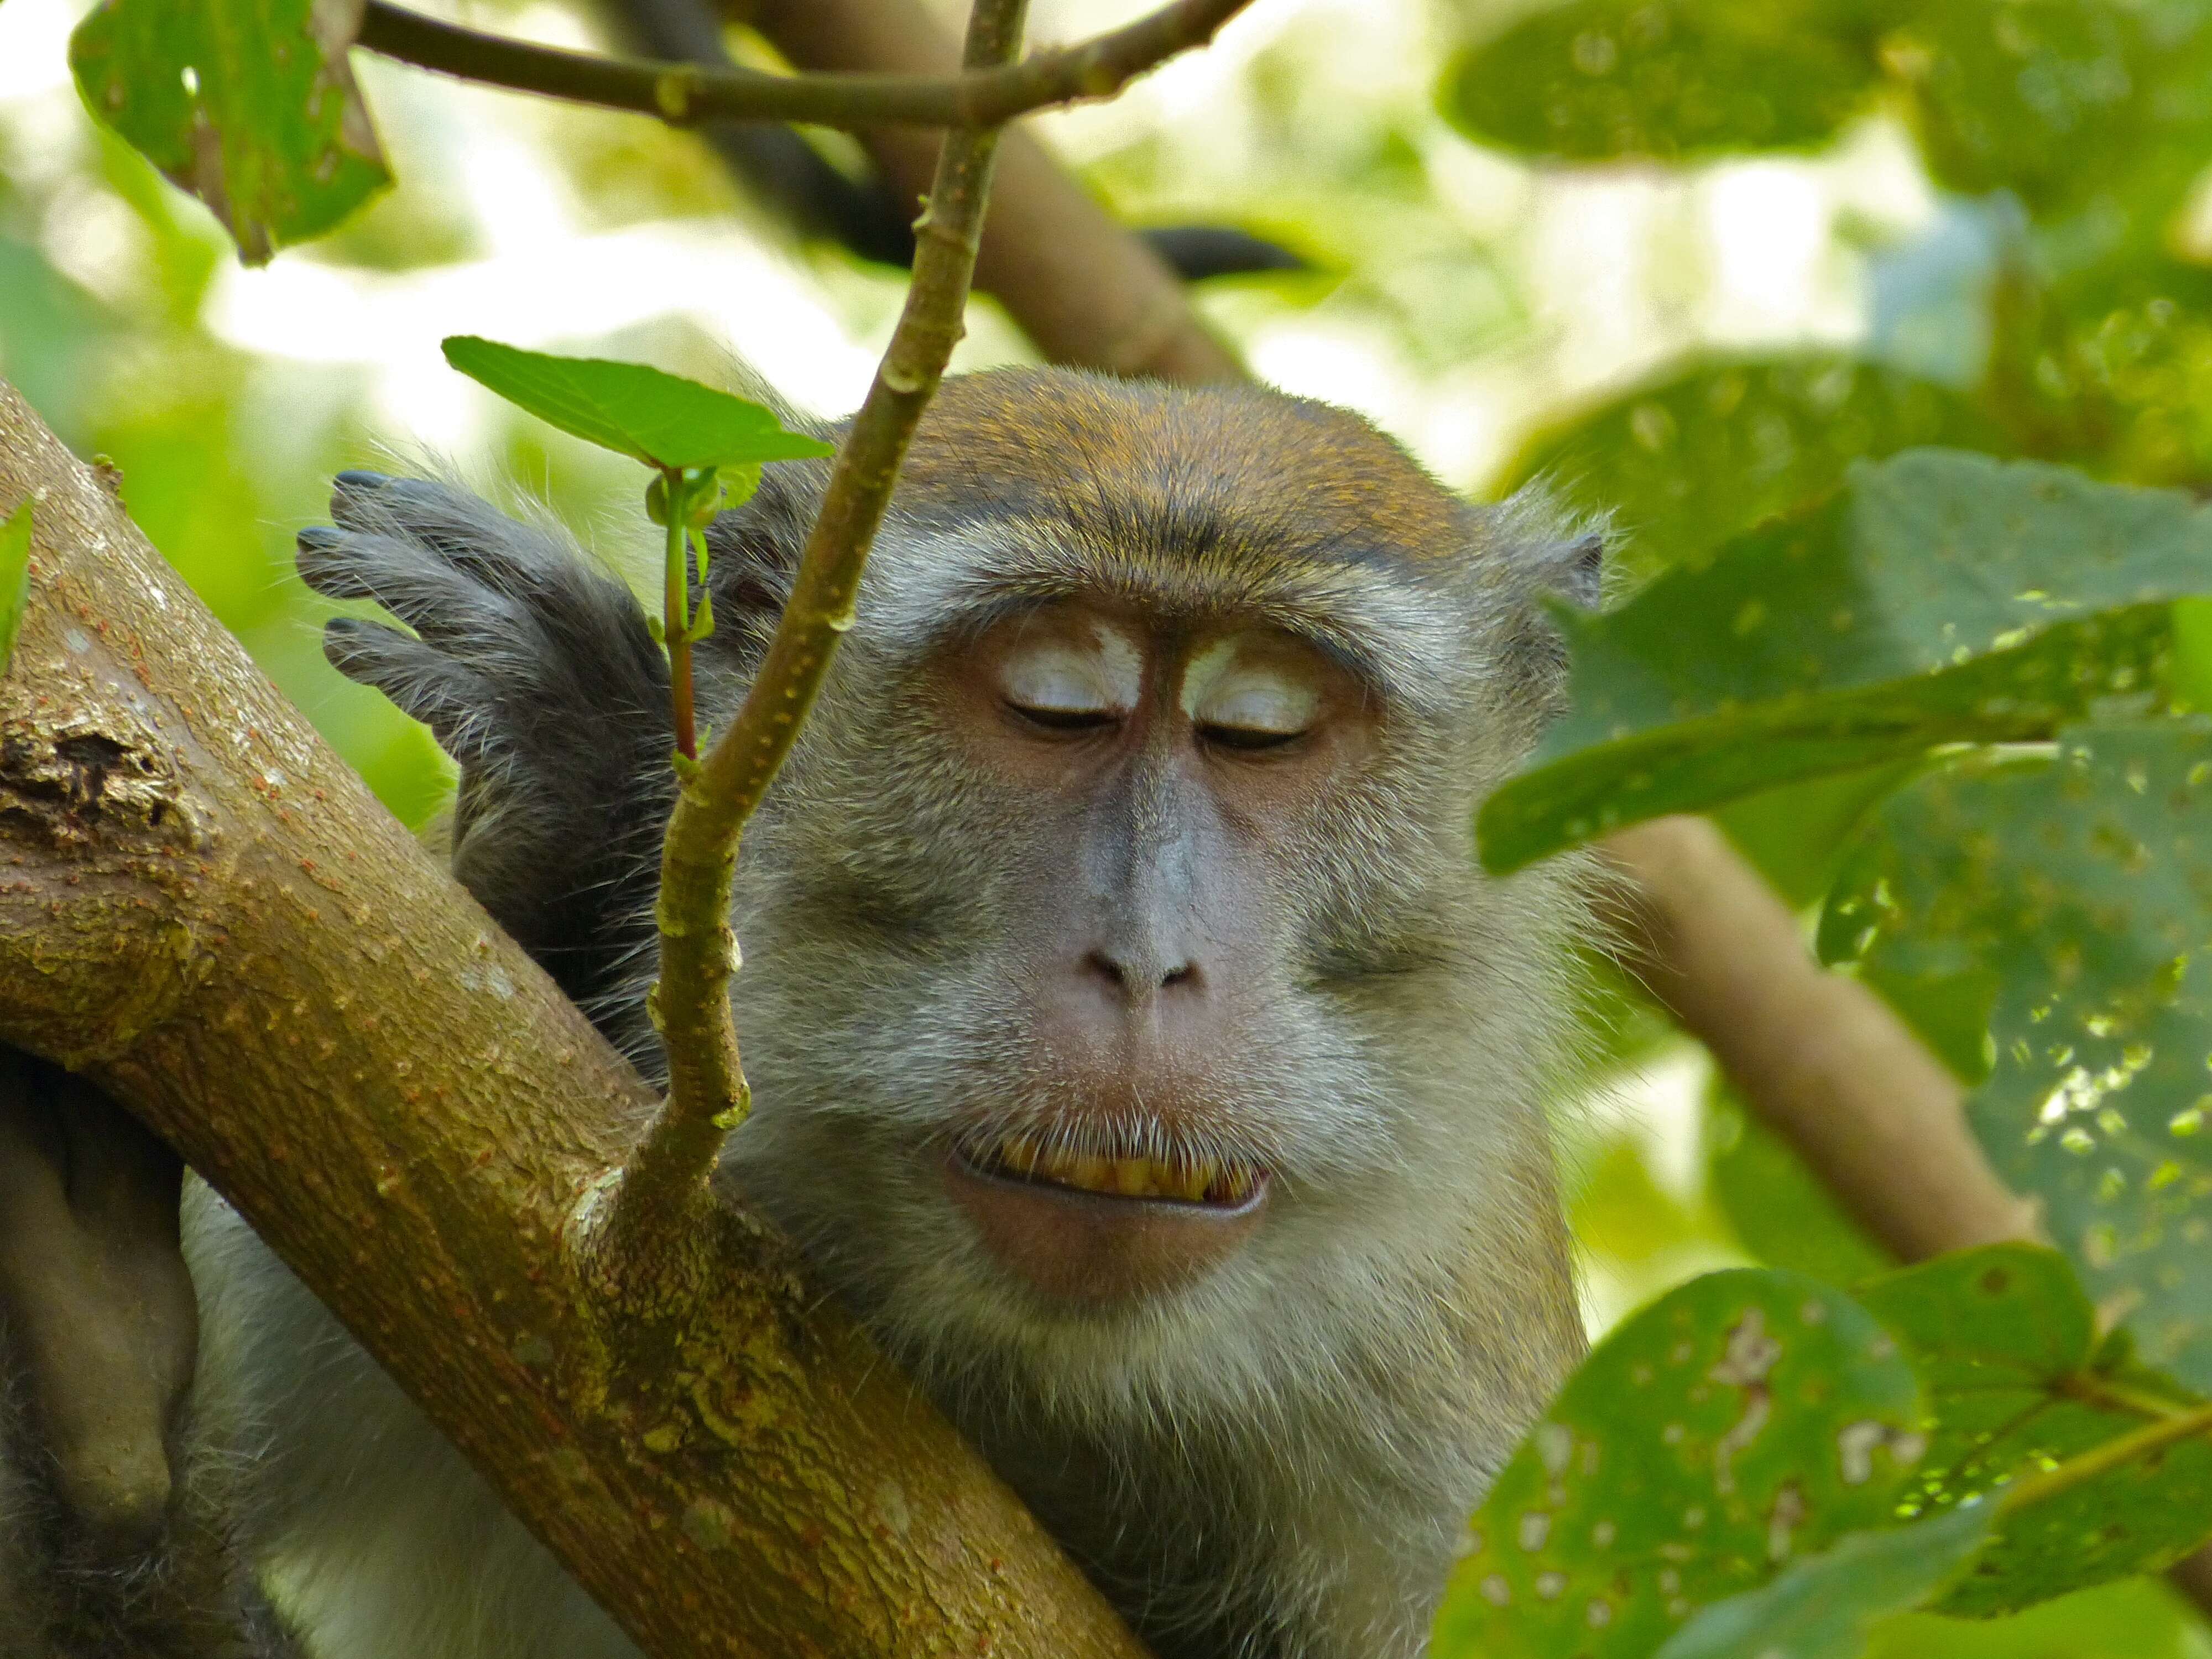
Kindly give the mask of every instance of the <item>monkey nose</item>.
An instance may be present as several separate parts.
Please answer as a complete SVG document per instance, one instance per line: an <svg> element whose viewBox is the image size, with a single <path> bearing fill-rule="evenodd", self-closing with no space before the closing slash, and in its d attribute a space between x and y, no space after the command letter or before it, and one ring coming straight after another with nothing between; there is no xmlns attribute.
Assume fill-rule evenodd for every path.
<svg viewBox="0 0 2212 1659"><path fill-rule="evenodd" d="M1100 948L1091 949L1081 960L1081 972L1096 986L1124 1004L1136 1005L1170 991L1195 995L1206 988L1199 966L1182 952L1135 949Z"/></svg>

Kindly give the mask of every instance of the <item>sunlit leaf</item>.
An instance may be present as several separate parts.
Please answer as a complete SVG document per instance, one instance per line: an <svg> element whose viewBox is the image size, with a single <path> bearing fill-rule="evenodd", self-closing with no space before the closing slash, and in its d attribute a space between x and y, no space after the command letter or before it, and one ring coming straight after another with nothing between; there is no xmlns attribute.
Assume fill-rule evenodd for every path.
<svg viewBox="0 0 2212 1659"><path fill-rule="evenodd" d="M1617 1329L1574 1375L1503 1471L1474 1523L1474 1540L1453 1576L1434 1636L1437 1659L1644 1659L1699 1607L1763 1583L1792 1560L1890 1517L1917 1446L1924 1405L1916 1375L1887 1333L1842 1292L1797 1274L1742 1270L1708 1275L1675 1291Z"/></svg>
<svg viewBox="0 0 2212 1659"><path fill-rule="evenodd" d="M1794 1564L1769 1584L1705 1608L1660 1649L1656 1659L1859 1659L1875 1620L1917 1607L1960 1572L1988 1539L1991 1506L1983 1504L1896 1528L1850 1534L1819 1554Z"/></svg>
<svg viewBox="0 0 2212 1659"><path fill-rule="evenodd" d="M2003 432L1967 398L1947 387L1883 367L1826 355L1700 367L1619 397L1530 442L1506 471L1507 485L1545 477L1573 508L1611 516L1620 532L1623 564L1633 573L1697 562L1745 531L1835 489L1850 462L1935 445L2001 453L2010 447Z"/></svg>
<svg viewBox="0 0 2212 1659"><path fill-rule="evenodd" d="M2125 1317L2146 1361L2212 1391L2212 1274L2204 1271L2212 1236L2212 994L2204 984L2212 943L2212 726L2194 720L2069 731L2051 759L1967 763L1923 780L1890 801L1871 823L1865 848L1847 866L1821 921L1821 950L1831 959L1857 952L1893 973L1939 976L1978 965L1994 972L1993 1072L1968 1100L1971 1123L2004 1179L2043 1200L2047 1231L2075 1262L2097 1304Z"/></svg>
<svg viewBox="0 0 2212 1659"><path fill-rule="evenodd" d="M456 336L442 343L446 359L453 368L551 425L600 446L662 469L758 466L762 463L830 454L833 446L784 428L774 411L760 404L645 365L540 354L475 337Z"/></svg>
<svg viewBox="0 0 2212 1659"><path fill-rule="evenodd" d="M1755 6L1723 0L1577 0L1545 9L1461 53L1448 71L1440 96L1446 116L1471 137L1516 149L1583 161L1640 156L1671 159L1724 151L1808 145L1822 142L1864 104L1880 78L1872 7L1855 0L1776 0Z"/></svg>
<svg viewBox="0 0 2212 1659"><path fill-rule="evenodd" d="M9 662L28 599L30 579L30 552L33 526L33 505L27 499L0 526L0 674L4 672Z"/></svg>
<svg viewBox="0 0 2212 1659"><path fill-rule="evenodd" d="M2128 1344L2100 1343L2094 1311L2063 1255L2030 1244L2005 1244L1954 1254L1858 1286L1856 1298L1903 1341L1928 1384L1936 1424L1917 1478L1922 1510L1948 1508L2136 1429L2156 1416L2199 1403L2185 1388L2132 1360ZM2002 1520L1968 1572L1936 1605L1940 1611L1978 1617L2010 1611L2081 1588L2160 1568L2212 1534L2212 1444L2198 1438L2110 1473Z"/></svg>
<svg viewBox="0 0 2212 1659"><path fill-rule="evenodd" d="M1852 469L1845 490L1825 506L1737 539L1705 567L1669 571L1619 611L1593 617L1561 608L1559 621L1573 652L1573 713L1548 734L1530 770L1490 797L1478 823L1485 865L1508 870L1565 845L1661 812L1701 809L1763 787L1911 757L1946 743L2037 740L2116 697L2142 695L2156 684L2170 635L2170 599L2212 589L2212 517L2185 495L2098 484L2065 469L1944 451L1917 451Z"/></svg>
<svg viewBox="0 0 2212 1659"><path fill-rule="evenodd" d="M333 226L390 180L375 134L345 58L359 25L362 0L102 0L71 36L70 61L86 106L224 222L248 263L265 262L276 248L313 237Z"/></svg>

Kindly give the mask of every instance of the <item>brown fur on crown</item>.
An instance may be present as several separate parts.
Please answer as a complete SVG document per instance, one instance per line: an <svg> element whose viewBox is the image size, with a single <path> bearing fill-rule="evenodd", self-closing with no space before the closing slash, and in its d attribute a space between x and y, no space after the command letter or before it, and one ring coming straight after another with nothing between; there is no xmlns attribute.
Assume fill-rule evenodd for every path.
<svg viewBox="0 0 2212 1659"><path fill-rule="evenodd" d="M950 378L923 418L896 490L899 510L925 523L941 515L1051 516L1092 535L1158 526L1158 544L1202 552L1216 538L1266 542L1278 556L1322 565L1377 557L1416 562L1466 553L1468 544L1462 506L1400 446L1351 411L1239 383L1176 388L1061 370L1019 369ZM1115 497L1053 488L1069 472L1114 479Z"/></svg>

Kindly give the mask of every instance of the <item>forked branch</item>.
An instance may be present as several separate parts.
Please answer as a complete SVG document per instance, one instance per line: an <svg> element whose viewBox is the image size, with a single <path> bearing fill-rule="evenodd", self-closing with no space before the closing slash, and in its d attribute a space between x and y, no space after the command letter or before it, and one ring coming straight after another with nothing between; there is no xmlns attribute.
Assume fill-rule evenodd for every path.
<svg viewBox="0 0 2212 1659"><path fill-rule="evenodd" d="M722 1138L750 1107L727 993L738 954L728 920L739 840L815 701L853 612L866 559L914 433L960 337L1000 130L992 127L948 131L917 237L917 252L905 307L869 392L838 449L827 491L800 557L791 597L738 715L696 768L687 768L665 842L658 913L661 972L650 1006L670 1062L668 1097L623 1174L608 1219L609 1270L618 1277L667 1272L700 1237L697 1218ZM975 0L964 59L973 70L1010 61L1018 47L1026 0Z"/></svg>
<svg viewBox="0 0 2212 1659"><path fill-rule="evenodd" d="M966 73L949 77L861 73L784 76L737 68L617 58L538 46L434 20L381 0L369 0L356 44L399 61L485 84L648 115L678 126L711 120L793 122L853 131L900 125L979 130L1045 106L1108 98L1169 58L1206 43L1251 0L1178 0L1121 28L1071 46L983 64L970 57Z"/></svg>

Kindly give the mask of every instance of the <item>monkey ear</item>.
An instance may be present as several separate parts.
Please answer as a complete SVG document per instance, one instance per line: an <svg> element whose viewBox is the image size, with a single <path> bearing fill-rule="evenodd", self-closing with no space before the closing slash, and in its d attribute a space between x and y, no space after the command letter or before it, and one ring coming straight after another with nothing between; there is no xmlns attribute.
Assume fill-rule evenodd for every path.
<svg viewBox="0 0 2212 1659"><path fill-rule="evenodd" d="M1604 534L1593 531L1564 542L1552 543L1540 556L1545 567L1545 588L1584 610L1596 611L1602 603L1606 545Z"/></svg>

